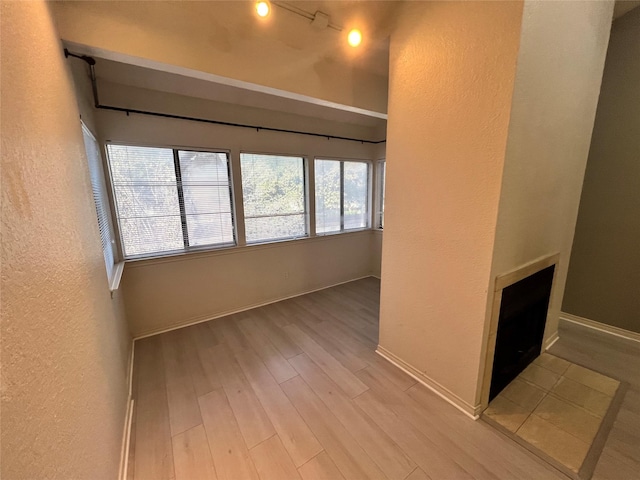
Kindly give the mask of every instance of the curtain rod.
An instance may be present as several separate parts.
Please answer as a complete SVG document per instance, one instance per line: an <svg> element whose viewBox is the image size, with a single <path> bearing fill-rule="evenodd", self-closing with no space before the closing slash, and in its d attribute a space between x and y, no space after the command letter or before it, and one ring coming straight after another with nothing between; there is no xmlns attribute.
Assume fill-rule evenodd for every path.
<svg viewBox="0 0 640 480"><path fill-rule="evenodd" d="M309 136L348 141L358 142L364 144L378 144L385 143L386 139L377 141L332 135L262 126L236 123L186 116L142 110L106 105L102 105L99 100L95 70L96 60L92 57L73 53L65 48L64 51L65 57L70 57L82 60L89 65L91 82L95 108L99 109L122 112L128 114L136 114L190 121L242 128L267 131Z"/></svg>

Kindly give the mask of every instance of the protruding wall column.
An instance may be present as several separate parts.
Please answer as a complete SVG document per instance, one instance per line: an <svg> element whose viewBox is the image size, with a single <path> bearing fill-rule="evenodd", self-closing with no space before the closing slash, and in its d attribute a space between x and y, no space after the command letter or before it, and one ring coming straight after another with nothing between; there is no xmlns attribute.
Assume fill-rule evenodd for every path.
<svg viewBox="0 0 640 480"><path fill-rule="evenodd" d="M612 2L526 2L439 2L408 5L391 40L385 234L381 299L380 352L404 367L465 412L474 416L482 410L481 397L495 277L546 255L561 253L545 338L551 338L555 333L596 105L611 20Z"/></svg>

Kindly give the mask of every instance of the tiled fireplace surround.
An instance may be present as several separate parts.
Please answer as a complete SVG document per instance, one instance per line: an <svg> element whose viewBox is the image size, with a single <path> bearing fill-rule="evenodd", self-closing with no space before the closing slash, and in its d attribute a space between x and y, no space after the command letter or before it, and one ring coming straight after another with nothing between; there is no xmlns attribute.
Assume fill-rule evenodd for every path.
<svg viewBox="0 0 640 480"><path fill-rule="evenodd" d="M543 340L540 355L489 404L490 391L494 362L494 358L503 290L513 284L555 264L553 283L558 269L559 253L541 258L514 271L495 277L480 407L484 418L505 431L517 441L533 446L532 451L575 479L589 479L599 455L596 437L603 423L605 432L598 435L606 437L607 425L614 420L605 421L606 416L615 416L614 398L620 383L613 379L543 352L558 339L557 334ZM552 305L554 292L552 287L549 304Z"/></svg>
<svg viewBox="0 0 640 480"><path fill-rule="evenodd" d="M489 329L484 367L484 371L481 395L481 409L483 410L488 406L497 335L499 317L502 298L502 291L507 287L550 266L556 265L553 282L555 282L555 276L558 269L558 262L560 254L556 253L539 259L515 270L504 274L498 275L495 279L493 291L493 296ZM545 331L546 345L544 342L542 348L543 350L555 341L557 334L552 338L548 338ZM549 304L553 304L553 296L554 292L552 287L551 298Z"/></svg>

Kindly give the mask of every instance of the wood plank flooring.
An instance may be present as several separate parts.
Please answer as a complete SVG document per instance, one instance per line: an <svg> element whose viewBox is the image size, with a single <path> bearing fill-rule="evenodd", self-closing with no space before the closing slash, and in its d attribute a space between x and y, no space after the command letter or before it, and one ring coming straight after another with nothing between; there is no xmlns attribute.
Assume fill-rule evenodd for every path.
<svg viewBox="0 0 640 480"><path fill-rule="evenodd" d="M629 387L595 469L592 480L640 480L640 343L620 338L561 320L559 332L560 339L548 352L627 383Z"/></svg>
<svg viewBox="0 0 640 480"><path fill-rule="evenodd" d="M134 373L135 407L128 475L132 479L325 480L378 479L382 480L467 479L550 479L566 477L484 423L476 423L374 353L378 332L379 280L368 278L212 321L136 341ZM636 472L639 455L634 449L634 432L621 425L599 471L599 479L616 478L614 472ZM625 412L631 422L640 416L637 391L632 394L636 403ZM615 469L622 456L626 470Z"/></svg>

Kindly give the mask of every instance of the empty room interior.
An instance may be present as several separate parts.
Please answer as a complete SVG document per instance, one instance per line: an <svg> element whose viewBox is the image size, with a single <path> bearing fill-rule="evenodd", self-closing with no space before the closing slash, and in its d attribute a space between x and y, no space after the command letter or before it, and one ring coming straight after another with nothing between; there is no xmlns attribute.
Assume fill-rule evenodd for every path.
<svg viewBox="0 0 640 480"><path fill-rule="evenodd" d="M237 480L640 479L640 1L593 0L443 1L41 1L1 1L2 208L1 343L2 398L0 475L4 479Z"/></svg>

